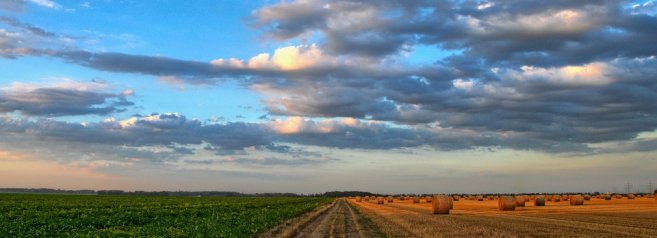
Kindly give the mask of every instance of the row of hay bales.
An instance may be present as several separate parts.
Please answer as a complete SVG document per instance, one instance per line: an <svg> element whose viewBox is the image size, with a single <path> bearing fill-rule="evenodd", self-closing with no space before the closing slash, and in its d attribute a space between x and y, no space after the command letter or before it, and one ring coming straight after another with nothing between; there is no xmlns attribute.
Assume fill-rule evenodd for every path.
<svg viewBox="0 0 657 238"><path fill-rule="evenodd" d="M535 196L531 196L520 195L516 196L500 196L498 200L498 207L500 211L513 211L517 207L524 207L526 203L533 200L534 206L545 206L546 200L547 200L546 196L541 195ZM581 195L573 195L567 198L570 202L570 205L577 206L584 204L585 197ZM561 201L562 197L553 198L555 197L551 198L552 201ZM548 198L551 196L547 196ZM563 199L566 200L566 198Z"/></svg>
<svg viewBox="0 0 657 238"><path fill-rule="evenodd" d="M642 198L657 198L654 194L598 194L600 195L581 194L584 198L584 200L590 200L591 198L606 199L612 198L619 199L625 198L629 199ZM481 201L488 200L497 200L500 196L490 195L486 196L482 195L466 195L462 196L458 195L454 195L452 196L455 201L459 201L460 199L469 200ZM550 195L523 195L529 197L528 201L533 200L538 196L546 196L547 201L568 201L569 197L574 194L554 194ZM387 196L386 199L390 198L394 199L398 199L401 201L407 200L415 203L419 203L420 199L424 199L430 202L432 196ZM366 196L360 198L371 199L375 199L377 196ZM348 197L353 199L357 197L355 197Z"/></svg>
<svg viewBox="0 0 657 238"><path fill-rule="evenodd" d="M425 201L432 204L432 210L433 214L449 214L450 210L453 209L453 199L451 196L441 195L430 196L424 197ZM384 204L384 202L393 203L395 198L391 196L385 197L380 197L366 196L364 197L358 196L354 198L356 202L370 201L374 201L378 204ZM403 201L407 199L412 201L414 203L420 203L420 197L416 197L406 198L402 197L398 198Z"/></svg>
<svg viewBox="0 0 657 238"><path fill-rule="evenodd" d="M642 198L657 198L654 194L598 194L600 195L581 194L585 201L595 198L609 200L613 198L616 199L620 199L625 198L629 199ZM569 201L570 196L575 194L553 194L549 195L522 195L528 197L527 201L533 201L536 197L541 196L545 197L546 201L557 202L565 201ZM479 201L490 200L498 200L500 196L490 195L485 196L483 195L452 195L453 201L459 201L460 199L469 200ZM407 200L413 203L420 203L422 198L427 202L431 202L432 196L388 196L384 199L389 200L399 199L401 201ZM362 199L371 200L376 199L376 196L368 196L360 197L361 201ZM357 197L349 197L353 199Z"/></svg>
<svg viewBox="0 0 657 238"><path fill-rule="evenodd" d="M512 211L516 209L516 207L524 207L527 202L533 201L534 206L545 206L546 201L556 202L569 201L571 206L577 206L584 205L584 201L591 200L592 196L588 194L580 195L527 195L505 196L488 196L489 199L498 199L498 207L500 211ZM450 210L453 209L453 202L461 200L461 196L457 195L450 196L442 195L426 196L425 198L426 202L431 203L433 214L449 214ZM370 196L362 197L355 197L356 202L367 201L373 200L378 204L384 204L384 200L391 204L394 200L394 197L390 196L386 197L387 198ZM602 194L595 197L599 199L609 200L613 197L620 199L625 196L619 194L614 195L608 194ZM413 197L399 197L400 201L409 200L413 203L420 203L420 197L415 196ZM476 196L468 196L464 199L483 201L484 197L481 195ZM633 199L638 196L632 194L626 194L627 199ZM655 195L645 195L649 198L657 198Z"/></svg>
<svg viewBox="0 0 657 238"><path fill-rule="evenodd" d="M431 196L419 197L421 196L405 197L396 197L390 196L384 197L366 196L364 197L358 196L356 197L348 197L351 199L355 199L357 203L358 202L362 202L364 200L366 201L375 200L379 198L382 198L385 202L392 203L396 200L394 199L399 199L399 201L403 201L405 200L410 201L413 203L420 203L422 198L423 199L428 203L429 203L433 200Z"/></svg>

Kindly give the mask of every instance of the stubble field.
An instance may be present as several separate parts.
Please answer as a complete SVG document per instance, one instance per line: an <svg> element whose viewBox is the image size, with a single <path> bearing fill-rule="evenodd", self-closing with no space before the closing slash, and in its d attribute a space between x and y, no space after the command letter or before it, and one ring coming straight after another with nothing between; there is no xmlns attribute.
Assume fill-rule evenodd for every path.
<svg viewBox="0 0 657 238"><path fill-rule="evenodd" d="M530 237L657 237L657 201L652 198L639 198L631 200L626 198L608 200L593 198L581 206L570 206L568 201L555 202L547 201L544 207L535 207L532 202L527 202L525 207L517 207L515 211L498 211L498 200L464 200L456 201L449 215L432 215L431 204L422 199L419 204L408 200L395 199L392 203L377 204L375 200L357 202L356 199L347 199L351 204L359 209L361 213L379 227L386 236L394 237Z"/></svg>

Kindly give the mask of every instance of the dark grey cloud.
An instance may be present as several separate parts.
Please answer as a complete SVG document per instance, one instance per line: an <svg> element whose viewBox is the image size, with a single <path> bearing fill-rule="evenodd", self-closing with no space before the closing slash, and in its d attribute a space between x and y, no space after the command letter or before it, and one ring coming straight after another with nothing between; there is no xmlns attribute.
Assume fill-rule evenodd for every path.
<svg viewBox="0 0 657 238"><path fill-rule="evenodd" d="M2 0L4 1L0 1L0 10L4 10L12 12L19 12L23 11L24 7L24 1L22 0Z"/></svg>
<svg viewBox="0 0 657 238"><path fill-rule="evenodd" d="M179 75L195 77L208 78L237 75L244 70L226 67L216 66L206 62L189 61L165 57L134 55L119 53L94 53L86 51L51 51L45 53L51 56L59 58L67 62L95 69L113 72L134 73L161 76L174 75Z"/></svg>
<svg viewBox="0 0 657 238"><path fill-rule="evenodd" d="M472 79L455 80L450 84L470 83L462 88L451 85L447 88L438 81L437 86L431 83L431 79L403 78L384 80L363 80L368 86L346 86L338 82L333 83L319 82L281 89L277 92L285 96L269 100L267 109L273 114L302 116L367 118L412 125L436 123L445 128L465 129L496 134L513 133L525 137L525 141L498 136L493 140L471 140L471 146L499 146L544 150L539 147L548 144L569 144L558 148L583 150L590 143L620 140L630 140L642 132L649 132L657 129L657 84L652 80L657 74L657 60L653 58L631 59L623 58L610 62L567 68L538 68L525 72L521 69L512 70L515 74L505 73L501 70L488 76L499 78L497 82ZM593 72L600 71L598 75L568 76L569 71ZM344 140L344 144L358 144L354 141ZM329 144L331 140L325 140L321 143ZM533 146L527 142L537 142ZM326 135L317 135L319 139Z"/></svg>
<svg viewBox="0 0 657 238"><path fill-rule="evenodd" d="M483 59L490 65L518 65L527 64L549 66L585 63L592 60L606 60L618 57L647 57L655 54L657 50L650 41L655 38L655 15L628 8L629 2L600 0L582 1L492 1L485 2L469 1L458 2L446 1L363 1L338 0L334 1L300 1L281 3L266 7L254 12L253 17L273 35L279 38L303 37L307 33L316 32L324 35L323 47L329 52L339 55L358 55L378 58L399 53L417 44L432 45L444 49L464 51L462 57ZM311 21L307 19L310 7L321 9L322 14L314 14ZM279 31L279 29L294 29L294 31Z"/></svg>
<svg viewBox="0 0 657 238"><path fill-rule="evenodd" d="M269 144L267 132L261 125L245 123L207 124L197 120L189 120L184 116L176 114L153 114L146 116L133 117L122 121L111 119L95 123L74 123L44 119L35 121L6 119L0 129L4 133L13 133L27 135L44 140L81 142L135 147L146 146L163 146L200 145L204 142L226 149L241 149L245 147L265 145Z"/></svg>
<svg viewBox="0 0 657 238"><path fill-rule="evenodd" d="M313 166L339 161L339 159L318 152L297 148L292 148L288 146L285 151L273 151L283 156L258 156L248 155L240 156L232 156L212 161L212 163L235 164L246 166L262 167L279 166ZM271 146L260 148L261 149L267 149Z"/></svg>
<svg viewBox="0 0 657 238"><path fill-rule="evenodd" d="M4 16L0 16L0 22L1 22L14 27L23 29L30 32L32 34L37 35L41 37L57 37L57 34L50 32L38 27L23 23L13 18L6 17Z"/></svg>
<svg viewBox="0 0 657 238"><path fill-rule="evenodd" d="M91 114L102 115L125 111L127 107L134 105L127 99L127 95L119 93L110 93L99 91L81 89L73 87L55 87L43 86L39 87L25 86L15 86L4 89L0 89L0 113L19 112L25 115L34 116L56 116L87 115ZM78 86L85 86L83 83Z"/></svg>
<svg viewBox="0 0 657 238"><path fill-rule="evenodd" d="M308 4L300 3L280 3L270 7L258 10L257 14L261 16L259 19L253 19L251 23L256 27L262 27L267 26L272 35L281 39L287 39L298 36L303 33L309 28L315 28L325 26L325 18L329 11L324 8L321 4L316 4L312 3ZM270 25L269 22L274 19L277 19L277 24Z"/></svg>

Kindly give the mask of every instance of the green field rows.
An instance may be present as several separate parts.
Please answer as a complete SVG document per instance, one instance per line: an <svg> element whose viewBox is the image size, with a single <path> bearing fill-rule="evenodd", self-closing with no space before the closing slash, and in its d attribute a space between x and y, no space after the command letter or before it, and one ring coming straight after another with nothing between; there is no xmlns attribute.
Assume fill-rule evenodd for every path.
<svg viewBox="0 0 657 238"><path fill-rule="evenodd" d="M152 237L173 236L190 237L249 237L262 232L278 224L284 220L295 217L318 206L333 201L327 198L248 198L162 197L75 195L39 195L17 194L0 194L0 237L118 237L148 236Z"/></svg>

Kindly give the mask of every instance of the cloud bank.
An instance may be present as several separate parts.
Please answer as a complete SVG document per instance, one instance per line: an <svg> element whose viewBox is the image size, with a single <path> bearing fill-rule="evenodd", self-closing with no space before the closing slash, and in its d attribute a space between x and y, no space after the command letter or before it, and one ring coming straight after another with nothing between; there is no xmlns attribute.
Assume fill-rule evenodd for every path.
<svg viewBox="0 0 657 238"><path fill-rule="evenodd" d="M219 57L208 62L185 60L172 57L139 55L116 52L96 52L45 44L58 34L9 18L0 19L9 28L0 30L0 53L4 58L46 57L97 70L179 79L184 82L213 84L221 80L232 80L262 95L265 108L274 121L225 124L208 124L176 114L157 114L78 125L60 121L4 121L12 127L31 129L12 133L32 133L40 138L56 138L73 141L89 141L65 132L76 131L101 143L134 146L200 145L206 143L220 150L238 150L252 146L261 147L278 143L291 143L333 148L378 149L427 146L439 150L499 149L504 148L559 153L597 153L596 143L637 143L639 134L654 132L657 127L657 65L655 40L657 36L655 8L647 2L636 5L626 1L439 1L332 1L306 0L276 3L254 11L249 22L251 27L264 30L266 39L276 42L317 41L313 43L286 46L245 59ZM119 112L132 104L125 95L46 87L28 90L11 86L0 93L0 112L21 112L28 116L47 116L91 114L106 115ZM419 64L409 63L408 58L421 53L421 47L431 47L452 54ZM50 1L39 1L44 7Z"/></svg>

